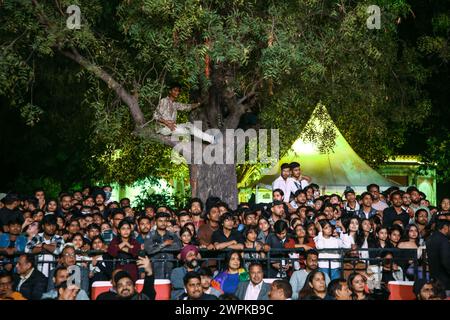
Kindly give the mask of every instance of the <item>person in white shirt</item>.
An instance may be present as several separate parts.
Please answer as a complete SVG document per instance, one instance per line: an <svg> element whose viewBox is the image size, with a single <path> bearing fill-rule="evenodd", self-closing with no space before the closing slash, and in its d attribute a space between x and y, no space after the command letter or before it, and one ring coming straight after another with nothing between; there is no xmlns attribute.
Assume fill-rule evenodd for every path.
<svg viewBox="0 0 450 320"><path fill-rule="evenodd" d="M281 166L281 172L280 177L277 178L272 184L272 190L279 189L283 191L284 195L283 197L283 201L289 203L291 196L291 194L294 194L297 189L294 183L294 181L290 176L291 172L290 167L288 163L283 163Z"/></svg>
<svg viewBox="0 0 450 320"><path fill-rule="evenodd" d="M175 134L182 135L192 135L211 144L215 144L215 136L205 133L190 122L179 124L176 123L177 117L177 111L192 110L200 106L200 103L192 104L186 104L175 102L181 91L181 85L175 84L170 89L168 97L161 99L154 113L154 118L157 122L159 126L158 129L158 133L165 135Z"/></svg>
<svg viewBox="0 0 450 320"><path fill-rule="evenodd" d="M294 162L290 163L291 174L291 178L292 178L296 189L294 192L298 190L304 190L311 182L311 177L302 174L301 167L300 169L300 164L297 162Z"/></svg>
<svg viewBox="0 0 450 320"><path fill-rule="evenodd" d="M249 267L249 273L250 281L240 282L236 291L235 295L241 300L268 300L268 294L270 290L270 285L263 281L263 268L261 264L257 263L251 263Z"/></svg>
<svg viewBox="0 0 450 320"><path fill-rule="evenodd" d="M316 245L316 249L320 250L323 249L334 249L351 248L351 241L350 237L346 237L341 231L338 237L333 236L334 227L330 223L328 220L321 220L315 225L319 231L318 235L314 239ZM340 253L335 253L328 251L319 254L319 260L324 259L335 259L333 260L325 260L319 261L319 270L330 275L331 281L340 277L340 272L341 264L338 260L342 257Z"/></svg>

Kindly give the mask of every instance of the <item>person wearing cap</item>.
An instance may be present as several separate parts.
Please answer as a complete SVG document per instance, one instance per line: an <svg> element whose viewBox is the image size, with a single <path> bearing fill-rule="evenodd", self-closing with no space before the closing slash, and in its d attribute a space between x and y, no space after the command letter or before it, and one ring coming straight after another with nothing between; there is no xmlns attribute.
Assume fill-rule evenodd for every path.
<svg viewBox="0 0 450 320"><path fill-rule="evenodd" d="M28 242L25 248L25 253L32 253L37 255L37 269L43 273L47 278L51 268L58 255L62 252L64 245L64 241L62 237L56 234L57 229L58 227L55 215L46 215L41 222L41 225L43 232L36 235Z"/></svg>
<svg viewBox="0 0 450 320"><path fill-rule="evenodd" d="M344 212L343 216L347 218L351 218L353 216L360 210L360 206L356 198L355 192L351 187L347 187L344 192L344 196L346 200L344 203Z"/></svg>
<svg viewBox="0 0 450 320"><path fill-rule="evenodd" d="M17 209L19 205L20 201L17 195L13 194L8 194L1 200L4 206L4 207L0 209L0 232L2 228L4 232L8 232L8 223L12 220L19 220L22 224L24 221L23 214Z"/></svg>
<svg viewBox="0 0 450 320"><path fill-rule="evenodd" d="M185 291L183 280L184 277L188 272L197 271L199 270L199 264L197 258L199 251L197 247L193 245L186 245L180 252L180 259L184 264L180 267L174 268L171 273L170 279L172 287L171 300L177 300Z"/></svg>
<svg viewBox="0 0 450 320"><path fill-rule="evenodd" d="M287 222L287 220L285 220L285 212L286 214L285 207L285 203L281 201L277 200L276 200L272 202L271 208L270 210L271 214L268 218L269 224L273 227L276 222L280 220L283 220Z"/></svg>
<svg viewBox="0 0 450 320"><path fill-rule="evenodd" d="M171 214L164 212L158 212L155 216L156 229L151 231L149 237L144 242L144 250L149 256L159 260L167 260L174 259L174 254L176 250L180 250L182 246L180 240L176 234L167 230L167 221ZM173 268L173 262L167 261L155 261L153 267L156 280L157 279L168 279Z"/></svg>

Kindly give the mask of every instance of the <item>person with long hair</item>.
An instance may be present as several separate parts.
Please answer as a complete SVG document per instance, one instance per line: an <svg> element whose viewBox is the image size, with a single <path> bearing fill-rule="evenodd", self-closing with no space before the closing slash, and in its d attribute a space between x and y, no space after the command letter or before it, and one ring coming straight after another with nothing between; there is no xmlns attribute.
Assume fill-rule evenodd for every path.
<svg viewBox="0 0 450 320"><path fill-rule="evenodd" d="M239 251L234 250L228 252L225 258L223 270L211 281L211 286L216 289L226 294L233 294L235 293L240 282L249 280L249 276L247 271L245 270L244 265L243 259Z"/></svg>
<svg viewBox="0 0 450 320"><path fill-rule="evenodd" d="M327 293L327 287L325 281L325 275L322 271L318 270L312 270L308 275L306 279L305 283L303 287L299 293L299 300L331 300Z"/></svg>
<svg viewBox="0 0 450 320"><path fill-rule="evenodd" d="M375 239L372 233L372 227L369 219L364 218L361 221L358 232L356 236L356 240L355 242L358 248L363 249L368 249L369 247L369 243L374 243ZM369 256L369 251L365 250L360 250L359 254L360 258L365 259L369 259L370 255Z"/></svg>
<svg viewBox="0 0 450 320"><path fill-rule="evenodd" d="M257 241L258 229L255 225L248 225L244 231L244 235L245 239L244 246L245 249L253 249L257 252L244 252L242 257L246 260L245 265L245 269L247 270L252 262L261 262L258 260L251 260L256 259L264 258L265 254L263 251L263 243Z"/></svg>
<svg viewBox="0 0 450 320"><path fill-rule="evenodd" d="M402 236L403 232L403 228L398 225L393 225L389 230L388 235L389 233L389 241L392 245L392 247L396 248Z"/></svg>
<svg viewBox="0 0 450 320"><path fill-rule="evenodd" d="M349 288L352 292L352 300L370 300L370 295L366 293L366 288L367 280L364 276L359 273L353 273L351 274L350 274L347 281L348 281L348 286Z"/></svg>
<svg viewBox="0 0 450 320"><path fill-rule="evenodd" d="M261 216L258 221L259 232L257 237L257 241L259 241L265 244L266 243L270 233L272 232L271 227L269 220L265 217Z"/></svg>
<svg viewBox="0 0 450 320"><path fill-rule="evenodd" d="M46 214L57 214L59 211L59 206L57 200L53 199L49 199L45 206L44 210Z"/></svg>
<svg viewBox="0 0 450 320"><path fill-rule="evenodd" d="M108 250L108 254L114 258L122 260L115 264L115 269L122 269L128 272L134 281L136 281L138 277L138 271L135 260L138 256L141 246L132 236L132 230L131 223L125 219L119 223L118 228L118 235L110 242Z"/></svg>
<svg viewBox="0 0 450 320"><path fill-rule="evenodd" d="M319 229L319 233L314 239L317 249L337 249L350 248L351 244L349 241L349 237L344 236L343 232L339 232L339 236L333 236L334 230L334 226L327 220L320 220L317 224L317 228ZM324 259L328 259L326 260L319 261L319 270L320 270L329 274L331 280L335 279L340 277L341 264L338 260L342 257L340 253L334 253L329 250L327 252L319 254L319 260Z"/></svg>
<svg viewBox="0 0 450 320"><path fill-rule="evenodd" d="M297 224L294 229L294 237L287 239L289 240L285 243L285 247L290 249L294 248L299 249L297 248L307 251L315 248L314 240L307 235L305 228L302 224ZM294 270L298 270L305 267L305 259L304 255L297 252L289 254L291 258L298 259L298 261L294 261Z"/></svg>
<svg viewBox="0 0 450 320"><path fill-rule="evenodd" d="M419 245L419 228L414 224L410 224L406 226L406 227L397 247L398 249L402 249L395 255L401 268L406 271L406 275L410 277L414 277L414 261L420 258L421 256L418 251Z"/></svg>
<svg viewBox="0 0 450 320"><path fill-rule="evenodd" d="M384 249L388 249L393 247L388 238L388 229L386 226L378 225L375 231L375 236L372 240L368 242L369 249L380 249L378 250L374 250L369 252L370 259L373 259L380 258L382 253L386 250L382 250Z"/></svg>

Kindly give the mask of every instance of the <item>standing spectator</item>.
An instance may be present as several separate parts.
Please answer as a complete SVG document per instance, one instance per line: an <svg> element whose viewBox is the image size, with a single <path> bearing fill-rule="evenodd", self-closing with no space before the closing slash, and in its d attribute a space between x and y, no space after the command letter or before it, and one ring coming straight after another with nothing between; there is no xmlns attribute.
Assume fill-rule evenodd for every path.
<svg viewBox="0 0 450 320"><path fill-rule="evenodd" d="M0 234L0 257L4 256L2 260L3 267L9 272L12 271L13 266L17 259L14 259L15 254L19 253L23 253L25 251L25 247L27 243L27 238L20 234L22 226L21 221L18 219L9 220L8 227L9 232L7 233Z"/></svg>
<svg viewBox="0 0 450 320"><path fill-rule="evenodd" d="M6 273L0 273L0 301L3 300L27 300L20 292L16 291L13 290L13 280L12 276L8 273L4 272Z"/></svg>
<svg viewBox="0 0 450 320"><path fill-rule="evenodd" d="M241 256L238 251L233 250L227 253L224 263L224 270L217 275L213 280L211 284L214 288L224 293L235 294L239 284L239 282L246 281L249 279L248 273L243 267L243 260Z"/></svg>
<svg viewBox="0 0 450 320"><path fill-rule="evenodd" d="M268 220L271 226L273 227L276 222L280 220L282 220L286 221L285 218L285 206L283 202L278 200L274 200L272 204L270 213L271 213L269 218Z"/></svg>
<svg viewBox="0 0 450 320"><path fill-rule="evenodd" d="M18 273L14 275L14 285L15 291L19 292L27 299L39 300L44 292L46 292L47 288L47 278L40 271L35 268L34 261L34 257L28 253L20 255L16 264L16 273Z"/></svg>
<svg viewBox="0 0 450 320"><path fill-rule="evenodd" d="M281 172L280 177L279 177L273 181L272 186L272 190L281 189L283 192L283 201L287 203L291 202L290 201L291 194L294 194L296 192L297 188L294 183L294 179L290 177L291 173L290 165L287 163L283 163L281 166Z"/></svg>
<svg viewBox="0 0 450 320"><path fill-rule="evenodd" d="M212 242L212 235L215 231L219 229L220 225L219 224L221 214L218 206L214 205L210 207L206 217L207 217L207 222L199 227L198 232L198 238L201 248L206 248L209 250L214 250L214 245Z"/></svg>
<svg viewBox="0 0 450 320"><path fill-rule="evenodd" d="M211 240L216 250L221 250L227 248L237 250L242 250L244 247L244 240L242 234L236 230L233 229L234 223L234 217L231 212L227 212L222 215L220 219L220 223L221 227L212 234L212 238Z"/></svg>
<svg viewBox="0 0 450 320"><path fill-rule="evenodd" d="M329 297L333 300L352 300L352 296L351 298L352 293L349 288L346 280L342 278L338 278L340 279L335 279L330 282L328 286L327 293Z"/></svg>
<svg viewBox="0 0 450 320"><path fill-rule="evenodd" d="M154 273L156 279L168 279L173 267L173 262L167 261L165 260L174 259L174 255L173 251L181 249L181 243L177 235L171 232L167 231L167 221L170 216L168 213L158 212L155 217L156 219L156 230L151 231L149 238L144 241L144 246L146 253L155 259L161 260L163 261L154 261L153 267Z"/></svg>
<svg viewBox="0 0 450 320"><path fill-rule="evenodd" d="M4 207L0 209L0 232L2 227L4 232L8 232L8 223L13 220L19 220L22 224L24 220L22 215L18 209L19 203L20 203L19 199L16 195L12 194L8 194L0 201L3 203Z"/></svg>
<svg viewBox="0 0 450 320"><path fill-rule="evenodd" d="M252 260L254 261L258 259L264 258L265 256L264 252L262 252L263 248L263 243L257 241L258 230L256 226L252 225L246 227L244 231L244 235L245 239L244 246L245 249L252 249L257 252L244 252L242 257L246 260L245 267L248 270L249 265L251 264Z"/></svg>
<svg viewBox="0 0 450 320"><path fill-rule="evenodd" d="M179 300L217 300L216 296L210 294L204 293L201 282L201 276L196 272L188 272L185 276L183 280L185 288L186 293L180 296Z"/></svg>
<svg viewBox="0 0 450 320"><path fill-rule="evenodd" d="M291 286L287 280L283 280L279 279L280 280L274 280L271 285L270 292L269 290L268 296L270 300L292 300L291 298L292 294L292 290Z"/></svg>
<svg viewBox="0 0 450 320"><path fill-rule="evenodd" d="M305 268L294 272L291 276L289 281L292 287L293 292L292 299L297 301L299 291L303 288L307 277L310 272L318 269L318 255L319 255L317 251L313 249L306 251L306 264ZM327 273L325 273L325 282L327 286L330 282L330 279Z"/></svg>
<svg viewBox="0 0 450 320"><path fill-rule="evenodd" d="M392 206L387 208L383 212L383 225L389 228L393 225L394 220L400 219L405 227L409 222L410 217L403 207L403 200L401 191L394 191L391 195Z"/></svg>
<svg viewBox="0 0 450 320"><path fill-rule="evenodd" d="M58 296L58 291L56 288L60 287L60 286L63 282L67 282L67 281L69 277L69 272L66 266L62 265L58 267L53 271L52 284L54 284L54 288L50 289L49 287L48 290L50 290L46 292L42 295L41 299L56 299ZM77 294L75 300L89 300L88 293L87 295L86 291L80 288L80 289Z"/></svg>
<svg viewBox="0 0 450 320"><path fill-rule="evenodd" d="M203 218L202 219L203 206L203 202L198 198L194 198L190 200L189 212L192 217L192 221L194 224L196 230L198 230L200 226L204 224L205 222Z"/></svg>
<svg viewBox="0 0 450 320"><path fill-rule="evenodd" d="M151 227L151 219L147 216L142 216L137 219L138 230L138 234L136 238L136 239L140 244L144 244L145 240L149 239L150 235Z"/></svg>
<svg viewBox="0 0 450 320"><path fill-rule="evenodd" d="M327 286L325 280L325 274L319 270L314 270L309 273L305 281L305 283L302 289L299 293L299 300L332 300L327 294Z"/></svg>
<svg viewBox="0 0 450 320"><path fill-rule="evenodd" d="M37 255L37 262L38 264L37 269L43 273L47 278L51 268L55 261L55 256L58 256L62 251L64 245L64 241L62 237L56 234L57 228L56 215L47 215L42 219L41 225L43 229L43 233L39 233L28 242L25 249L25 253L32 253Z"/></svg>
<svg viewBox="0 0 450 320"><path fill-rule="evenodd" d="M380 187L376 184L371 184L367 186L367 191L371 194L373 198L372 207L378 211L382 211L388 207L388 205L383 201L381 201L380 196Z"/></svg>
<svg viewBox="0 0 450 320"><path fill-rule="evenodd" d="M180 296L184 293L184 285L183 278L188 272L197 271L199 270L197 256L199 252L197 247L191 245L187 245L181 250L180 254L180 258L184 265L173 269L171 273L170 279L172 287L171 296L171 300L178 300Z"/></svg>
<svg viewBox="0 0 450 320"><path fill-rule="evenodd" d="M344 203L344 212L343 216L347 218L349 218L355 215L360 210L360 206L356 198L355 191L351 188L349 187L345 189L344 194L346 200Z"/></svg>
<svg viewBox="0 0 450 320"><path fill-rule="evenodd" d="M336 249L351 248L351 242L349 241L349 237L344 237L342 231L338 237L333 236L333 226L326 220L321 220L316 224L319 230L319 234L314 239L317 249ZM328 253L319 253L319 259L329 259L329 261L319 261L319 269L325 273L329 273L331 280L335 279L340 277L340 271L341 265L339 261L334 261L340 259L341 255L340 253Z"/></svg>
<svg viewBox="0 0 450 320"><path fill-rule="evenodd" d="M119 235L110 242L108 249L108 254L114 258L119 259L119 262L116 263L116 267L128 272L134 282L138 279L138 271L136 265L134 261L138 256L139 251L141 250L141 246L136 240L132 238L132 228L130 223L126 220L122 220L118 227Z"/></svg>
<svg viewBox="0 0 450 320"><path fill-rule="evenodd" d="M450 290L450 247L449 243L450 229L450 220L438 220L436 224L436 230L429 238L426 243L429 264L431 277L440 281L446 290Z"/></svg>
<svg viewBox="0 0 450 320"><path fill-rule="evenodd" d="M268 277L273 278L273 277L286 278L287 276L287 271L291 265L284 259L287 255L279 250L276 253L277 249L284 249L285 244L289 241L288 234L288 224L283 220L278 220L274 225L274 233L270 234L267 240L267 244L271 250L276 251L270 255L272 258L276 259L276 262L268 261L271 263L271 267L269 271Z"/></svg>
<svg viewBox="0 0 450 320"><path fill-rule="evenodd" d="M373 201L373 196L372 194L368 192L364 192L361 196L361 206L358 212L357 211L357 216L361 219L370 219L376 215L377 211L376 209L372 207Z"/></svg>
<svg viewBox="0 0 450 320"><path fill-rule="evenodd" d="M263 266L259 263L251 263L249 267L249 274L250 280L248 281L239 282L238 287L235 294L239 300L268 300L268 294L270 290L270 285L263 281Z"/></svg>

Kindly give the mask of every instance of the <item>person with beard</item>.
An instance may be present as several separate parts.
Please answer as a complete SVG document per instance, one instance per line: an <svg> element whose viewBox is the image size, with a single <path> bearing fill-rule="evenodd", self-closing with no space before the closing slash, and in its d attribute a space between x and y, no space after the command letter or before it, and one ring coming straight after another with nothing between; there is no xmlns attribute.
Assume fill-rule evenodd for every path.
<svg viewBox="0 0 450 320"><path fill-rule="evenodd" d="M418 227L420 238L422 240L426 240L430 234L430 230L428 222L428 213L426 209L424 208L420 208L422 209L418 209L415 213L415 217L414 221L417 227Z"/></svg>
<svg viewBox="0 0 450 320"><path fill-rule="evenodd" d="M23 216L18 209L19 203L20 202L18 196L13 194L8 194L1 200L4 206L4 207L0 209L0 232L3 227L3 232L8 232L8 223L13 220L19 220L23 224L24 220Z"/></svg>
<svg viewBox="0 0 450 320"><path fill-rule="evenodd" d="M205 222L201 215L202 215L203 209L203 205L202 201L198 198L193 198L192 200L191 198L189 212L191 214L192 218L192 222L193 222L196 229L197 230L198 230L200 226L204 224Z"/></svg>
<svg viewBox="0 0 450 320"><path fill-rule="evenodd" d="M400 191L396 191L391 194L391 198L392 206L387 208L383 212L383 225L388 228L392 227L394 220L400 219L405 227L407 224L408 226L410 217L408 213L402 207L403 203L402 194Z"/></svg>
<svg viewBox="0 0 450 320"><path fill-rule="evenodd" d="M385 202L380 199L380 187L376 184L371 184L367 186L367 192L369 192L372 196L373 201L372 202L372 207L378 211L382 211L388 207L388 206Z"/></svg>
<svg viewBox="0 0 450 320"><path fill-rule="evenodd" d="M104 191L101 189L97 189L99 190L95 190L92 196L93 196L95 202L95 206L99 209L100 213L102 213L102 215L106 208L105 203L106 199L106 195Z"/></svg>
<svg viewBox="0 0 450 320"><path fill-rule="evenodd" d="M172 287L171 298L173 300L177 300L185 291L183 279L188 272L197 271L199 270L199 266L197 258L199 252L197 247L193 245L187 245L181 250L180 255L180 259L183 263L183 266L175 268L172 270L170 278Z"/></svg>
<svg viewBox="0 0 450 320"><path fill-rule="evenodd" d="M406 192L409 194L410 194L411 200L410 208L413 209L414 213L419 209L421 199L420 192L417 187L413 186L409 186L411 187L408 187Z"/></svg>
<svg viewBox="0 0 450 320"><path fill-rule="evenodd" d="M137 220L138 230L137 234L136 239L140 244L144 244L145 239L149 239L149 235L152 227L151 224L151 220L149 216L144 215L144 216L139 217Z"/></svg>
<svg viewBox="0 0 450 320"><path fill-rule="evenodd" d="M72 196L66 193L63 193L60 197L60 204L57 214L65 218L69 215L72 208Z"/></svg>
<svg viewBox="0 0 450 320"><path fill-rule="evenodd" d="M186 292L180 296L178 300L217 300L217 297L213 295L204 293L201 282L201 277L198 272L190 271L185 275L183 279L184 285Z"/></svg>
<svg viewBox="0 0 450 320"><path fill-rule="evenodd" d="M145 275L143 288L140 293L136 290L135 285L132 278L128 272L122 270L117 272L114 276L113 283L115 283L115 293L110 291L108 296L98 297L97 300L154 300L156 296L156 292L154 288L154 277L150 259L146 256L147 257L138 257L137 266L145 271Z"/></svg>

